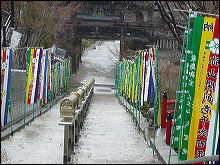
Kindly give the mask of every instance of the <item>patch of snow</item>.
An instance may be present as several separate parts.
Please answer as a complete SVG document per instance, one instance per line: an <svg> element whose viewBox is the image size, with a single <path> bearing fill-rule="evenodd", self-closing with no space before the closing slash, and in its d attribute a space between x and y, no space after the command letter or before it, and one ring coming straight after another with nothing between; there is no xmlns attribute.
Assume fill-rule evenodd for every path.
<svg viewBox="0 0 220 165"><path fill-rule="evenodd" d="M14 48L19 44L22 34L14 30L13 31L11 39L11 45L10 46Z"/></svg>

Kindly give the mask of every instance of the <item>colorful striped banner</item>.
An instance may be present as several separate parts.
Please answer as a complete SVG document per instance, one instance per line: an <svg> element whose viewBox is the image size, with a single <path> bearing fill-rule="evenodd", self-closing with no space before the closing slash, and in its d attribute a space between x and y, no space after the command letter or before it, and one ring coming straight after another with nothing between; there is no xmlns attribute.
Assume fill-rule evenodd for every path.
<svg viewBox="0 0 220 165"><path fill-rule="evenodd" d="M200 44L198 61L196 73L195 89L194 100L190 130L189 137L188 148L188 152L187 159L196 158L206 156L205 152L206 148L207 138L209 133L212 133L213 127L211 131L209 128L211 117L216 113L216 105L213 101L216 96L215 89L219 84L216 84L217 77L219 64L219 40L218 19L209 17L202 17L198 16L198 20L202 22L202 31L200 32L201 38Z"/></svg>
<svg viewBox="0 0 220 165"><path fill-rule="evenodd" d="M136 66L135 71L136 69L135 76L135 93L134 102L136 103L141 100L141 76L140 78L141 74L142 73L140 73L142 69L141 67L142 61L142 54L143 53L139 52L137 58L136 56L135 63Z"/></svg>
<svg viewBox="0 0 220 165"><path fill-rule="evenodd" d="M131 76L131 85L130 83L131 89L131 96L130 94L131 98L131 102L133 103L136 101L134 100L135 94L135 87L136 83L135 85L136 70L136 64L133 60L132 63L131 68L132 66L131 71L132 69Z"/></svg>
<svg viewBox="0 0 220 165"><path fill-rule="evenodd" d="M48 88L47 84L48 74L47 75L48 71L48 49L44 49L43 52L43 54L41 60L42 61L41 64L42 69L41 76L41 84L40 99L44 100L43 101L43 103L47 103L47 86Z"/></svg>
<svg viewBox="0 0 220 165"><path fill-rule="evenodd" d="M140 106L143 106L144 101L148 102L151 101L156 103L159 99L160 95L158 80L158 70L157 72L158 67L156 58L157 50L156 48L150 48L146 50L148 51L141 51L139 52L137 57L133 60L125 60L118 64L117 70L116 79L117 92L127 100L132 106L136 108L136 114L139 110L139 115L140 117ZM160 124L161 122L160 117L157 116L158 112L161 113L160 106L158 102L155 106L155 110L157 119L157 123L155 124Z"/></svg>
<svg viewBox="0 0 220 165"><path fill-rule="evenodd" d="M56 63L54 66L54 86L55 92L58 96L59 95L60 83L59 79L60 75L59 71L60 73L60 63Z"/></svg>
<svg viewBox="0 0 220 165"><path fill-rule="evenodd" d="M151 99L152 97L154 100L154 97L156 89L156 83L155 81L156 77L155 68L156 70L155 65L155 56L153 48L149 48L149 52L150 68L149 83L148 93L147 98L148 103Z"/></svg>
<svg viewBox="0 0 220 165"><path fill-rule="evenodd" d="M148 51L145 56L145 62L144 71L143 76L144 74L143 80L144 78L143 95L143 101L145 101L149 102L151 98L154 94L156 86L155 77L156 76L155 69L155 56L153 48L149 48Z"/></svg>
<svg viewBox="0 0 220 165"><path fill-rule="evenodd" d="M52 65L51 61L52 63L51 56L51 49L48 49L48 66L47 75L48 77L47 86L48 93L48 97L51 101L52 93Z"/></svg>
<svg viewBox="0 0 220 165"><path fill-rule="evenodd" d="M143 92L142 96L143 102L146 101L147 101L147 99L149 88L150 72L150 63L149 56L149 52L147 51L144 58L145 64L144 62L143 71L143 83L144 81L143 86Z"/></svg>
<svg viewBox="0 0 220 165"><path fill-rule="evenodd" d="M174 140L173 147L176 148L182 149L182 151L179 157L182 160L186 160L188 147L189 126L190 118L191 120L192 102L194 97L194 93L195 71L198 57L194 54L198 54L198 51L195 45L199 46L198 42L196 45L196 42L198 39L197 33L192 33L192 31L189 31L185 34L189 35L187 37L188 43L185 49L188 50L183 53L185 62L184 63L184 67L182 75L182 81L180 84L180 91L187 91L189 93L183 92L181 92L179 95L178 108L178 112L176 118L176 129L174 133ZM201 28L197 22L198 21L194 21L194 26L198 25L197 29ZM194 43L193 47L192 43Z"/></svg>
<svg viewBox="0 0 220 165"><path fill-rule="evenodd" d="M198 17L193 18L193 30L188 31L188 40L185 52L186 53L185 58L184 69L182 75L182 81L180 84L180 95L178 103L178 113L176 117L176 123L174 135L173 147L182 150L178 152L180 160L192 159L207 156L214 155L214 151L217 147L218 140L214 140L213 137L218 138L218 131L215 133L217 120L216 114L218 110L216 102L218 95L218 91L219 85L217 77L219 73L219 25L217 18L197 16Z"/></svg>
<svg viewBox="0 0 220 165"><path fill-rule="evenodd" d="M127 60L125 63L125 71L124 69L125 79L124 92L124 96L130 97L129 96L129 84L130 78L129 74L130 76L129 72L130 68L130 64Z"/></svg>
<svg viewBox="0 0 220 165"><path fill-rule="evenodd" d="M53 81L52 85L53 83L53 91L56 95L57 93L57 84L56 77L58 76L57 73L57 64L54 64L53 67L53 72L52 77Z"/></svg>
<svg viewBox="0 0 220 165"><path fill-rule="evenodd" d="M144 51L142 53L142 66L141 73L142 71L141 84L141 106L145 105L144 104L144 95L145 85L146 69L145 70L146 66L146 53L148 52Z"/></svg>
<svg viewBox="0 0 220 165"><path fill-rule="evenodd" d="M1 50L1 126L3 126L7 125L8 121L8 113L10 113L10 92L11 76L12 58L12 49L5 49Z"/></svg>
<svg viewBox="0 0 220 165"><path fill-rule="evenodd" d="M155 95L154 100L154 104L156 115L154 115L158 118L157 119L155 124L159 126L161 125L161 106L160 87L159 80L158 65L158 50L157 48L153 48L154 54L155 55L154 64L155 80L155 89L156 91L154 97Z"/></svg>
<svg viewBox="0 0 220 165"><path fill-rule="evenodd" d="M26 84L26 92L25 103L28 104L33 103L37 103L38 90L40 78L40 66L42 53L42 49L32 48L31 48L27 50L27 66L26 71L27 75Z"/></svg>

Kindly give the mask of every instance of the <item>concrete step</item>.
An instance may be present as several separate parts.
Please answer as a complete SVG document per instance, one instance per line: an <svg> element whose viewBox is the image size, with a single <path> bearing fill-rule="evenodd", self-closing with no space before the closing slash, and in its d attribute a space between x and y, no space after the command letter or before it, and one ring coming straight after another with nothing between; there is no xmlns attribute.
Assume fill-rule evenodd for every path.
<svg viewBox="0 0 220 165"><path fill-rule="evenodd" d="M132 116L126 111L124 107L120 105L115 95L111 93L94 93L94 95L86 118L82 129L80 138L74 154L71 159L71 164L84 164L82 163L91 164L101 163L108 164L113 164L117 163L124 164L154 164L161 163L157 158L157 156L153 157L153 153L151 148L145 143L142 133L138 131L138 129L134 122L132 122Z"/></svg>

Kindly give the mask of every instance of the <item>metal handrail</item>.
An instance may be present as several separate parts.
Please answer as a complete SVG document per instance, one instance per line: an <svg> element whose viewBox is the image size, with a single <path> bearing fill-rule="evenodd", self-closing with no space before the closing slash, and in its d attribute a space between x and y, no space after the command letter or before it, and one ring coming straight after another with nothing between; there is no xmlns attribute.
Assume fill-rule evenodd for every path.
<svg viewBox="0 0 220 165"><path fill-rule="evenodd" d="M74 152L74 147L78 141L79 137L80 130L82 127L83 122L84 120L91 101L92 96L94 92L94 83L95 79L92 79L80 87L85 87L87 92L85 92L84 100L82 99L73 100L73 102L77 102L79 105L79 102L81 102L79 107L78 105L77 108L73 110L71 117L66 116L66 117L59 116L62 118L63 118L59 123L58 121L58 125L63 125L64 127L64 147L63 164L69 164L71 159L71 154L75 153ZM85 86L87 84L89 84L89 86ZM60 106L60 110L61 108L63 106ZM78 93L76 92L71 92L74 93ZM90 88L90 90L87 89ZM69 109L66 110L69 111ZM64 108L63 111L65 110Z"/></svg>
<svg viewBox="0 0 220 165"><path fill-rule="evenodd" d="M11 13L8 17L7 22L6 20L5 26L10 23L8 22L11 21Z"/></svg>
<svg viewBox="0 0 220 165"><path fill-rule="evenodd" d="M216 155L212 156L206 156L198 158L186 160L178 162L172 163L175 164L191 164L204 162L215 161L219 161L219 155Z"/></svg>
<svg viewBox="0 0 220 165"><path fill-rule="evenodd" d="M8 39L8 36L10 32L11 28L10 27L11 23L11 19L12 15L10 14L8 17L6 22L3 26L3 46L6 46L6 39Z"/></svg>

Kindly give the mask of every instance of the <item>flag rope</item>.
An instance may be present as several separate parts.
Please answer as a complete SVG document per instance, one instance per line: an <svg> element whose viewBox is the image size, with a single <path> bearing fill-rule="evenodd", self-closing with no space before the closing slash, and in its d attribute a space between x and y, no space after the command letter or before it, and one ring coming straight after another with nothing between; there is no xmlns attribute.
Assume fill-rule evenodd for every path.
<svg viewBox="0 0 220 165"><path fill-rule="evenodd" d="M194 12L192 13L197 13L207 15L219 17L219 15L217 14L207 13L195 11L192 11L192 9L187 10L175 9L173 10L178 11L182 11L191 13Z"/></svg>

